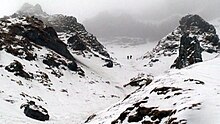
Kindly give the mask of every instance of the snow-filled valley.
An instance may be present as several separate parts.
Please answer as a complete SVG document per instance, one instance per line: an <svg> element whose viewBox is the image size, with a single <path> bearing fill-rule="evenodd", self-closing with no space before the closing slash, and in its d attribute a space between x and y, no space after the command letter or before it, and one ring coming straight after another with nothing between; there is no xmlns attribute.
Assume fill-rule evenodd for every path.
<svg viewBox="0 0 220 124"><path fill-rule="evenodd" d="M180 123L205 124L220 123L219 116L220 116L219 109L219 104L218 100L220 97L220 86L218 82L219 78L218 76L218 72L220 68L219 64L215 64L220 62L220 58L218 57L207 62L196 64L181 70L172 69L166 72L167 73L156 77L152 83L137 90L127 97L121 101L103 111L98 113L96 118L95 116L90 123L94 124L103 123L121 123L125 124L130 122L131 123L146 123L148 122L143 120L150 120L156 123ZM161 114L153 117L153 112L161 112ZM168 112L166 116L165 112Z"/></svg>
<svg viewBox="0 0 220 124"><path fill-rule="evenodd" d="M89 33L82 24L78 23L75 17L63 15L50 15L44 12L39 5L24 5L31 10L19 11L15 14L0 19L0 119L0 124L105 124L196 124L220 124L220 104L218 101L220 98L219 70L220 72L220 57L219 53L220 43L218 38L220 30L220 22L217 20L211 21L210 24L197 15L186 15L180 21L180 25L170 33L159 41L150 42L139 38L121 37L110 39L97 39L94 35Z"/></svg>

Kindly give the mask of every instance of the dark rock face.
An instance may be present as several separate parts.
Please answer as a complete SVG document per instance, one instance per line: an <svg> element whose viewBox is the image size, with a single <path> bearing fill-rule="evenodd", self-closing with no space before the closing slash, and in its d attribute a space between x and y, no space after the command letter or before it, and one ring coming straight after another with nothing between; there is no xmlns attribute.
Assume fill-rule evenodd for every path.
<svg viewBox="0 0 220 124"><path fill-rule="evenodd" d="M77 71L78 67L77 69L77 64L75 62L71 62L67 64L67 66L70 70L75 71Z"/></svg>
<svg viewBox="0 0 220 124"><path fill-rule="evenodd" d="M53 15L46 14L38 4L34 6L29 4L25 4L18 12L18 14L14 14L15 17L21 15L34 16L38 18L43 21L46 25L52 27L58 32L64 32L68 34L77 34L77 37L81 39L80 40L76 40L78 41L72 45L74 51L76 48L76 50L80 49L81 50L85 50L85 46L89 49L99 53L100 54L108 58L110 58L110 56L103 45L99 42L95 36L86 31L85 27L81 24L79 23L75 17L71 16L67 16L59 14ZM78 46L73 46L76 45Z"/></svg>
<svg viewBox="0 0 220 124"><path fill-rule="evenodd" d="M138 74L138 76L131 79L130 78L130 82L129 83L124 85L124 87L130 86L137 87L141 87L145 85L146 86L150 84L153 80L153 76L151 75L140 74L139 76Z"/></svg>
<svg viewBox="0 0 220 124"><path fill-rule="evenodd" d="M178 22L180 23L180 27L183 33L187 32L188 31L189 31L194 34L198 35L202 35L203 33L207 33L210 35L206 35L205 40L215 46L219 44L218 43L219 39L217 33L216 35L216 31L215 27L207 22L198 15L188 15L184 17Z"/></svg>
<svg viewBox="0 0 220 124"><path fill-rule="evenodd" d="M20 14L24 14L30 16L34 14L43 15L41 16L46 16L49 15L44 12L43 11L40 5L38 4L37 4L34 6L28 3L25 3L18 12Z"/></svg>
<svg viewBox="0 0 220 124"><path fill-rule="evenodd" d="M24 106L24 114L28 117L41 121L44 121L49 120L49 115L47 110L41 106L37 105L36 106L34 101L31 101L26 104L21 105L20 109L21 107L21 110Z"/></svg>
<svg viewBox="0 0 220 124"><path fill-rule="evenodd" d="M69 46L74 50L81 50L82 51L87 49L86 44L82 41L78 35L74 35L76 36L73 36L69 38L67 43L68 43Z"/></svg>
<svg viewBox="0 0 220 124"><path fill-rule="evenodd" d="M57 67L57 69L60 65L64 64L56 59L58 58L55 58L55 57L51 55L47 55L43 61L43 63L49 66L50 67Z"/></svg>
<svg viewBox="0 0 220 124"><path fill-rule="evenodd" d="M70 53L67 48L66 44L61 41L57 36L57 34L55 30L51 27L49 27L42 29L30 26L28 30L24 32L23 36L30 40L30 41L42 46L44 46L53 50L59 54L70 60L74 60L73 56Z"/></svg>
<svg viewBox="0 0 220 124"><path fill-rule="evenodd" d="M12 62L10 65L9 65L5 67L6 70L10 72L13 72L15 76L20 76L27 79L34 78L32 76L23 70L23 67L21 63L17 61Z"/></svg>
<svg viewBox="0 0 220 124"><path fill-rule="evenodd" d="M219 38L217 34L216 35L216 31L215 27L207 22L198 15L190 15L183 16L179 22L180 24L175 30L159 41L159 42L153 50L153 51L148 53L143 57L146 58L156 58L162 56L171 56L177 54L181 45L181 39L184 39L183 36L188 33L192 40L193 36L195 36L200 44L203 50L210 53L219 51L220 45Z"/></svg>
<svg viewBox="0 0 220 124"><path fill-rule="evenodd" d="M189 34L184 34L181 38L180 42L179 55L172 66L171 67L180 69L187 66L191 65L195 63L202 62L202 56L201 54L202 50L200 46L200 44L198 40L195 36L192 38L187 35Z"/></svg>
<svg viewBox="0 0 220 124"><path fill-rule="evenodd" d="M9 72L14 72L23 70L23 67L21 63L17 61L12 62L9 66L6 66L6 70L11 71Z"/></svg>
<svg viewBox="0 0 220 124"><path fill-rule="evenodd" d="M107 63L103 66L109 67L107 68L112 68L113 66L114 65L112 60L105 60Z"/></svg>
<svg viewBox="0 0 220 124"><path fill-rule="evenodd" d="M82 24L78 23L75 17L69 16L59 15L55 15L50 17L52 18L49 20L45 20L45 23L50 26L54 27L54 29L58 32L69 32L77 34L70 39L69 39L70 41L69 45L74 49L72 50L86 50L86 48L88 48L106 57L110 58L110 56L105 49L105 47L99 42L95 36L87 32L85 28ZM75 39L75 42L71 42L72 41L74 41ZM72 43L74 44L71 44Z"/></svg>
<svg viewBox="0 0 220 124"><path fill-rule="evenodd" d="M51 37L56 38L58 38L58 36L56 32L53 27L47 27L43 29L44 31L48 33Z"/></svg>
<svg viewBox="0 0 220 124"><path fill-rule="evenodd" d="M198 15L188 15L186 16L185 16L182 18L181 19L179 22L181 27L183 31L190 30L200 34L206 32L214 33L215 35L216 31L213 25L211 25L203 19Z"/></svg>
<svg viewBox="0 0 220 124"><path fill-rule="evenodd" d="M110 123L113 124L123 123L127 117L128 120L126 120L130 123L135 122L137 123L144 120L145 123L144 124L148 122L150 124L159 124L162 120L162 119L170 116L175 113L175 110L161 110L156 107L143 107L139 105L142 103L139 103L135 104L133 105L135 106L127 108L124 112L121 113L119 117L115 120ZM135 114L131 112L134 111L135 111ZM150 119L146 119L146 117L148 118Z"/></svg>
<svg viewBox="0 0 220 124"><path fill-rule="evenodd" d="M63 65L67 66L67 63L64 61L68 61L75 64L76 68L71 70L77 70L78 68L74 58L71 54L67 48L67 45L61 41L58 37L57 33L53 27L48 27L40 20L34 17L29 17L19 16L13 19L18 20L26 23L13 23L8 20L5 18L0 19L1 24L2 23L7 23L4 25L9 25L7 28L10 30L7 32L0 32L0 39L4 39L0 44L0 46L1 50L5 49L5 51L9 53L22 59L25 59L30 61L35 60L37 59L37 55L35 52L36 49L42 49L41 45L47 48L48 48L62 56L68 60L61 60L57 58L53 58L53 56L46 56L44 60L43 59L43 63L53 67L59 67L59 65ZM4 30L2 28L1 26L0 30Z"/></svg>

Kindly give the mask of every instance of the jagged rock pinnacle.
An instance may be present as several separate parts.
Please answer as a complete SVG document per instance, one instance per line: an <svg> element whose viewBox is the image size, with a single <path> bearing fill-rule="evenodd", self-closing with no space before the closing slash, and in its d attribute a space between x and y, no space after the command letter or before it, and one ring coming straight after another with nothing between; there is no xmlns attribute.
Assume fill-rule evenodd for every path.
<svg viewBox="0 0 220 124"><path fill-rule="evenodd" d="M37 15L46 16L49 15L45 12L43 10L40 4L36 4L35 6L28 3L24 3L21 8L17 11L17 13L30 16L33 15Z"/></svg>

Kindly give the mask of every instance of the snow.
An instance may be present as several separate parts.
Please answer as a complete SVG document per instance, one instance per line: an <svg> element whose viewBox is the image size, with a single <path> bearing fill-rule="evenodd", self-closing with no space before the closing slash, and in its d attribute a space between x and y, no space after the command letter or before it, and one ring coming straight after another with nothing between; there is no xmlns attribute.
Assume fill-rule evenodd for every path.
<svg viewBox="0 0 220 124"><path fill-rule="evenodd" d="M26 80L20 77L13 76L13 73L7 72L4 67L0 68L1 83L0 96L1 100L0 105L1 106L0 113L0 123L13 123L20 124L31 123L36 124L41 122L28 118L24 114L20 106L28 100L34 100L37 105L41 105L48 110L50 116L50 120L42 123L50 124L55 123L83 123L91 115L108 107L117 102L119 103L117 104L98 114L98 115L91 123L96 124L100 122L110 123L114 119L119 116L119 114L134 103L144 98L154 88L160 86L180 86L187 89L190 85L182 85L183 79L192 78L199 79L205 82L210 82L210 77L215 85L216 81L211 77L215 77L212 73L217 72L220 66L213 64L217 59L219 62L219 58L214 59L218 54L203 53L203 57L207 60L212 59L212 66L216 65L218 67L210 67L209 63L204 69L203 67L204 63L200 63L181 70L168 70L177 56L166 57L162 56L158 58L160 61L153 63L152 67L149 66L150 59L142 59L143 54L152 49L156 44L156 42L151 42L143 44L134 45L130 44L119 44L113 41L114 42L102 42L113 58L116 65L112 68L103 67L103 61L98 57L93 56L89 58L73 53L72 54L77 61L79 66L85 71L85 77L80 76L74 72L67 70L61 70L61 72L65 75L60 78L58 78L51 74L51 70L47 69L46 65L42 63L44 54L45 55L52 52L52 51L43 47L40 51L35 47L35 51L38 55L38 61L27 61L16 57L3 51L0 52L0 63L5 66L14 61L12 60L17 60L24 65L24 70L35 74L39 71L47 73L51 82L51 87L47 87L35 80ZM201 102L203 107L202 111L212 112L211 110L217 109L219 105L214 106L211 109L207 104L214 104L218 96L215 98L210 98L208 103L204 104L205 97L213 95L214 94L206 94L202 97L195 95L201 92L214 93L211 89L206 90L203 86L199 86L195 92L182 95L168 101L160 100L162 97L152 94L147 104L142 104L145 106L159 106L160 109L171 109L173 108L180 109L193 103L197 103ZM154 81L163 80L159 82L150 84L146 89L140 89L134 92L134 96L122 102L118 102L137 88L127 87L122 86L130 82L130 79L142 73L147 74L151 74L155 76ZM197 118L203 116L203 115L196 117L197 113L204 114L196 111L180 113L174 116L190 119L190 123L194 121L198 122ZM189 102L182 100L185 97L190 96L194 96ZM205 86L219 88L216 85L210 86L206 83ZM127 59L127 55L132 55L133 59ZM172 106L172 104L177 101L178 106ZM25 97L21 96L22 93L29 94ZM59 36L66 36L67 34L60 33ZM202 68L204 73L197 71ZM22 82L23 86L19 85L18 81ZM180 102L187 102L181 106ZM13 103L7 102L6 100L11 101L12 99ZM34 98L39 98L43 100L37 100ZM63 41L68 40L65 37ZM202 80L205 76L207 79ZM59 69L54 68L54 70L60 70ZM208 69L211 71L204 71ZM169 93L166 95L173 95ZM214 116L218 117L218 115L212 115Z"/></svg>
<svg viewBox="0 0 220 124"><path fill-rule="evenodd" d="M167 110L171 109L180 110L188 106L188 108L194 104L202 104L192 109L187 109L176 113L171 117L176 117L180 120L185 118L189 123L196 124L216 124L220 123L220 105L217 100L220 98L220 86L219 82L220 60L219 53L215 53L211 54L203 51L202 55L204 62L196 64L180 70L170 68L178 54L170 56L155 56L154 58L143 59L144 53L151 51L156 46L157 42L149 42L136 38L125 38L102 42L107 49L114 61L114 68L103 67L104 63L103 56L97 57L89 54L85 57L72 51L72 54L77 61L77 63L85 72L85 78L72 71L59 68L51 68L55 71L59 71L64 75L59 78L52 74L52 70L42 62L46 54L52 53L57 54L46 48L42 47L42 49L35 48L34 52L38 55L36 61L29 61L19 58L8 53L3 50L0 53L0 79L1 84L0 93L0 123L9 124L15 123L18 124L37 124L41 123L48 124L67 124L72 123L76 124L83 123L90 115L94 114L98 115L89 123L93 124L104 123L109 124L118 117L126 108L130 107L135 103L149 97L148 102L140 105L147 107L157 107L162 110ZM40 105L47 109L50 116L50 120L45 122L40 122L29 118L25 116L20 106L30 100L35 101L37 105ZM19 61L24 67L24 71L33 73L36 78L27 80L21 77L16 76L12 73L5 70L5 67L15 60ZM155 76L153 81L150 85L137 89L137 87L122 87L129 83L132 78L141 74L150 75ZM183 89L180 95L173 95L177 92L169 92L164 95L159 95L150 92L155 88L162 87L177 87ZM39 71L46 73L51 81L47 82L39 83ZM61 40L67 44L67 39L73 35L63 32L59 32L58 35ZM29 24L27 22L16 19L9 19L13 23ZM184 81L190 79L196 79L204 82L206 84L196 84L196 81ZM125 96L131 93L130 97L124 100ZM132 60L126 58L132 54ZM157 59L160 61L152 62L152 59ZM16 36L17 39L22 39L22 36ZM130 114L135 114L134 109ZM165 123L166 118L160 123ZM125 119L124 123L127 123L128 119ZM168 41L168 43L175 44L176 42L173 43ZM164 99L169 96L169 99ZM149 120L149 117L144 118ZM6 31L9 29L3 29Z"/></svg>
<svg viewBox="0 0 220 124"><path fill-rule="evenodd" d="M1 65L7 65L15 60L17 60L24 65L24 70L36 74L38 70L47 73L52 84L51 87L47 87L40 83L36 80L26 80L23 78L14 76L13 73L7 72L4 67L0 68L1 82L1 91L4 91L4 93L0 93L1 107L0 113L2 113L0 117L0 123L38 123L40 122L28 118L23 114L23 110L20 109L20 105L26 102L26 100L34 100L36 103L41 105L48 110L49 114L51 117L50 121L45 122L48 123L71 123L69 122L79 123L87 118L92 113L105 108L115 102L124 97L124 94L122 90L115 87L114 85L106 83L106 80L102 79L102 77L89 70L88 71L85 67L86 77L81 77L73 72L69 71L61 71L65 75L59 79L50 73L50 70L46 69L46 65L42 63L42 56L36 61L27 61L16 57L1 50L0 55L0 61ZM52 52L44 47L41 51L35 50L39 56ZM5 102L5 99L14 100L13 104ZM25 98L20 95L22 93L28 94L29 97L25 97ZM44 101L39 101L33 98L35 97L39 97ZM17 84L16 81L22 81L23 86ZM55 91L48 90L48 88L54 89ZM67 92L61 92L64 88Z"/></svg>
<svg viewBox="0 0 220 124"><path fill-rule="evenodd" d="M186 107L189 107L197 103L202 104L191 109L187 109L178 112L174 115L171 116L180 119L186 119L188 124L205 124L209 123L216 124L220 123L220 111L219 113L220 107L218 101L220 97L220 85L218 82L220 79L219 74L220 68L220 64L215 63L220 63L220 59L219 57L212 60L201 63L196 64L180 70L172 69L164 75L156 76L153 83L134 92L128 99L124 100L101 112L90 122L91 124L104 123L110 123L118 117L120 113L122 113L127 107L131 107L135 103L142 100L147 96L149 97L148 102L141 104L141 106L152 107L158 107L162 110L170 110L168 109L176 110L180 110ZM173 92L169 92L165 95L158 95L154 93L149 93L156 87L163 87L161 86L177 87L183 89L181 94L177 96L173 95ZM197 84L193 81L188 82L183 80L190 79L196 79L204 82L206 84ZM163 99L168 96L172 97L168 99ZM192 90L186 90L190 88ZM127 123L126 119L124 123Z"/></svg>

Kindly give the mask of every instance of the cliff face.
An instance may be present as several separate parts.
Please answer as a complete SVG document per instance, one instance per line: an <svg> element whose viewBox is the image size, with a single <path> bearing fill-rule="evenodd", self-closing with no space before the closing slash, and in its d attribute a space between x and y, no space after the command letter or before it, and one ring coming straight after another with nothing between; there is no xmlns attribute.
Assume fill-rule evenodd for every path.
<svg viewBox="0 0 220 124"><path fill-rule="evenodd" d="M179 54L177 58L174 62L174 63L171 67L177 68L179 69L193 64L198 62L202 62L202 56L201 54L203 50L205 50L209 52L216 52L216 48L217 50L219 46L219 39L217 33L216 35L216 30L213 25L210 24L197 15L188 15L184 17L179 21L180 25L179 28L181 29L181 33L182 35L180 39ZM213 47L211 48L207 48L206 44L208 44ZM203 46L203 49L200 45L200 42Z"/></svg>
<svg viewBox="0 0 220 124"><path fill-rule="evenodd" d="M9 17L11 18L3 18L0 20L1 24L0 29L1 31L0 36L2 40L1 43L1 49L18 57L23 58L30 61L35 60L36 60L38 55L35 52L35 50L36 46L41 47L45 47L52 50L53 51L62 56L75 65L74 70L72 67L72 70L77 71L77 65L74 58L71 54L67 48L67 45L61 41L58 37L56 32L52 27L48 27L40 20L36 18L32 17L27 17L13 18Z"/></svg>
<svg viewBox="0 0 220 124"><path fill-rule="evenodd" d="M52 15L50 15L43 11L40 5L38 4L36 4L35 6L25 3L17 13L12 16L17 17L23 15L29 16L33 16L43 21L46 25L54 28L59 35L59 37L65 37L68 39L72 37L78 37L78 39L75 39L77 43L81 42L81 44L85 44L86 45L86 49L80 51L86 52L85 51L89 52L94 55L98 55L99 54L109 59L110 57L109 53L108 53L103 45L99 42L95 36L88 32L86 30L84 26L78 22L76 18L72 16L68 16L60 14ZM62 38L60 39L64 41L62 42L67 42L66 39L62 39ZM70 47L74 45L70 43L69 43L68 44ZM75 50L75 47L72 49Z"/></svg>
<svg viewBox="0 0 220 124"><path fill-rule="evenodd" d="M201 56L202 49L198 40L194 35L193 39L191 36L190 38L188 34L183 34L183 35L180 40L179 56L177 58L174 62L174 64L170 67L174 68L178 68L179 69L193 64L198 62L202 62L202 54Z"/></svg>
<svg viewBox="0 0 220 124"><path fill-rule="evenodd" d="M0 79L1 85L0 96L1 94L0 103L2 108L0 111L1 115L0 122L9 123L22 123L26 122L35 124L40 122L34 120L26 117L26 116L40 120L48 120L44 123L78 123L81 121L88 115L89 111L97 111L117 101L124 93L112 83L104 76L113 74L113 72L103 73L107 68L103 66L106 64L112 64L110 59L92 50L81 38L74 34L67 38L67 42L62 41L58 32L53 28L34 16L29 16L14 14L14 15L6 17L0 19ZM90 54L99 55L100 57L93 56L93 58L89 59L74 53L75 51L84 53L85 55L87 50ZM30 105L33 100L37 104ZM43 107L47 112L40 111ZM93 106L91 109L84 106ZM24 107L24 111L20 109ZM67 119L63 119L64 115ZM113 67L111 66L105 65L108 67ZM65 109L65 115L63 112ZM26 104L22 107L25 102Z"/></svg>
<svg viewBox="0 0 220 124"><path fill-rule="evenodd" d="M144 59L148 59L153 60L157 59L159 63L163 61L160 61L161 58L167 58L167 59L171 57L173 60L171 61L175 61L174 64L170 63L170 66L174 68L180 68L185 67L194 63L201 62L202 60L206 60L202 54L209 53L218 53L220 44L219 40L215 27L207 22L198 15L187 15L183 17L182 17L179 22L180 25L172 32L159 41L152 51L146 53L143 57ZM154 62L153 64L151 61L147 64L153 66Z"/></svg>

